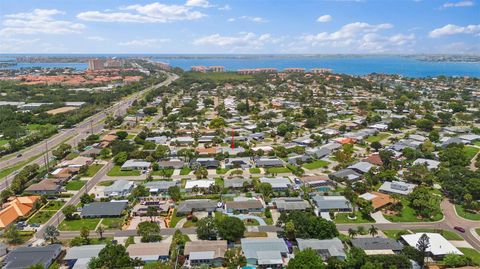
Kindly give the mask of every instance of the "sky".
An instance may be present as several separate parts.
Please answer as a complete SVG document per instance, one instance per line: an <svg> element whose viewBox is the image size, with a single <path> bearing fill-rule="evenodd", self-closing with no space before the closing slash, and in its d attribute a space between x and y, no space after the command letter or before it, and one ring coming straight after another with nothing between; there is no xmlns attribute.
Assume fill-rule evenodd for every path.
<svg viewBox="0 0 480 269"><path fill-rule="evenodd" d="M480 54L480 0L238 0L191 0L177 1L167 0L151 1L127 0L0 0L0 53L118 53L201 54L223 54L230 53L253 54L436 54Z"/></svg>

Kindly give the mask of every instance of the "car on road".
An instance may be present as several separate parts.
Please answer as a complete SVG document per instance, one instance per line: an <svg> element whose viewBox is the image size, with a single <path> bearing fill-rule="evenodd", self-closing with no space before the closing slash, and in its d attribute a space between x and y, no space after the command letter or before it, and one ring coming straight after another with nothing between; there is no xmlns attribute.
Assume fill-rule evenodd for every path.
<svg viewBox="0 0 480 269"><path fill-rule="evenodd" d="M454 229L462 233L465 233L465 229L461 227L457 226L455 226Z"/></svg>
<svg viewBox="0 0 480 269"><path fill-rule="evenodd" d="M15 157L19 158L23 156L22 154L19 154Z"/></svg>

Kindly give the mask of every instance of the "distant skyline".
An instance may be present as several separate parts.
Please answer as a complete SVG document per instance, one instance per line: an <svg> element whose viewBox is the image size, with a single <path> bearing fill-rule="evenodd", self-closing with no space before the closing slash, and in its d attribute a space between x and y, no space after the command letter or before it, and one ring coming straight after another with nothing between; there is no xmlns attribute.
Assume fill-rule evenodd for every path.
<svg viewBox="0 0 480 269"><path fill-rule="evenodd" d="M0 53L51 53L172 54L387 54L480 54L480 7L478 1L438 0L263 0L210 1L206 0L162 1L77 0L0 0Z"/></svg>

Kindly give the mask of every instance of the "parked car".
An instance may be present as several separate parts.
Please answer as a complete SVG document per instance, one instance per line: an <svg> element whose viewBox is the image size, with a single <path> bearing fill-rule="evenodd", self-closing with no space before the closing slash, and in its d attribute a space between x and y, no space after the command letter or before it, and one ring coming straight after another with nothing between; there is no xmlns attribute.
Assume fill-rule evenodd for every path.
<svg viewBox="0 0 480 269"><path fill-rule="evenodd" d="M461 227L457 226L455 226L454 229L462 233L465 233L465 229Z"/></svg>

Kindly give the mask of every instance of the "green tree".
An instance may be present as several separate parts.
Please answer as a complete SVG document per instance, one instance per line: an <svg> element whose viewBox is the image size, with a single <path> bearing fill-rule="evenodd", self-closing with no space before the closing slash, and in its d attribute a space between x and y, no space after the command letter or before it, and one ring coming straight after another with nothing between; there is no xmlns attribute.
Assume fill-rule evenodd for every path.
<svg viewBox="0 0 480 269"><path fill-rule="evenodd" d="M287 269L305 269L316 268L321 269L325 268L325 267L321 258L317 253L317 252L309 248L305 249L296 253L294 258L290 260L288 264Z"/></svg>
<svg viewBox="0 0 480 269"><path fill-rule="evenodd" d="M217 226L214 218L212 217L206 217L202 219L200 219L197 223L197 230L196 228L197 237L202 240L214 240L217 238L218 232Z"/></svg>
<svg viewBox="0 0 480 269"><path fill-rule="evenodd" d="M467 257L463 255L453 254L447 254L443 259L444 264L448 267L459 267L466 266L471 264L471 260Z"/></svg>
<svg viewBox="0 0 480 269"><path fill-rule="evenodd" d="M377 141L375 141L371 143L370 146L372 148L377 152L383 147L381 143Z"/></svg>
<svg viewBox="0 0 480 269"><path fill-rule="evenodd" d="M98 226L96 230L96 232L100 237L100 239L103 239L103 234L105 231L105 226L102 224L98 225Z"/></svg>
<svg viewBox="0 0 480 269"><path fill-rule="evenodd" d="M122 165L127 161L128 157L128 156L127 152L122 152L118 153L118 154L114 156L113 160L116 165Z"/></svg>
<svg viewBox="0 0 480 269"><path fill-rule="evenodd" d="M44 238L46 241L50 240L52 245L57 239L57 238L60 234L60 233L56 227L52 225L50 225L45 228L44 237Z"/></svg>
<svg viewBox="0 0 480 269"><path fill-rule="evenodd" d="M89 235L90 237L90 229L89 231L88 227L83 226L80 231L80 236L84 241L84 243L85 241L88 245L90 241Z"/></svg>
<svg viewBox="0 0 480 269"><path fill-rule="evenodd" d="M72 205L66 205L62 210L62 212L65 216L66 220L72 220L74 218L74 214L76 211L76 207Z"/></svg>
<svg viewBox="0 0 480 269"><path fill-rule="evenodd" d="M116 135L119 138L117 139L123 140L127 138L128 137L128 133L125 131L118 131L117 130Z"/></svg>
<svg viewBox="0 0 480 269"><path fill-rule="evenodd" d="M369 229L369 233L372 237L376 237L374 236L378 235L378 228L373 225L371 225L371 227Z"/></svg>
<svg viewBox="0 0 480 269"><path fill-rule="evenodd" d="M423 268L425 264L425 259L427 255L427 250L430 246L430 243L429 238L427 234L422 234L422 235L419 239L416 245L416 247L419 251L421 253L421 257L419 265Z"/></svg>
<svg viewBox="0 0 480 269"><path fill-rule="evenodd" d="M171 186L173 187L169 187L168 191L168 195L175 201L179 201L181 198L181 191L179 187L177 186Z"/></svg>
<svg viewBox="0 0 480 269"><path fill-rule="evenodd" d="M18 230L17 226L13 225L9 227L8 227L4 234L4 237L8 239L8 243L13 244L18 244L22 242L22 239Z"/></svg>
<svg viewBox="0 0 480 269"><path fill-rule="evenodd" d="M160 227L157 222L145 221L138 224L137 231L138 235L141 236L141 241L144 242L157 242L162 240L162 236L160 234Z"/></svg>
<svg viewBox="0 0 480 269"><path fill-rule="evenodd" d="M240 248L229 248L225 253L224 257L223 266L227 267L229 269L237 269L237 268L245 266L247 262L245 256L243 256L242 251Z"/></svg>
<svg viewBox="0 0 480 269"><path fill-rule="evenodd" d="M98 257L93 257L88 264L88 269L109 268L129 268L135 266L141 265L142 264L141 260L135 259L130 258L129 254L127 253L126 248L122 245L109 243L99 252Z"/></svg>
<svg viewBox="0 0 480 269"><path fill-rule="evenodd" d="M223 218L219 218L216 222L217 227L219 236L225 240L232 242L234 242L239 239L242 238L246 228L243 221L238 218L234 217L228 217L228 216Z"/></svg>

